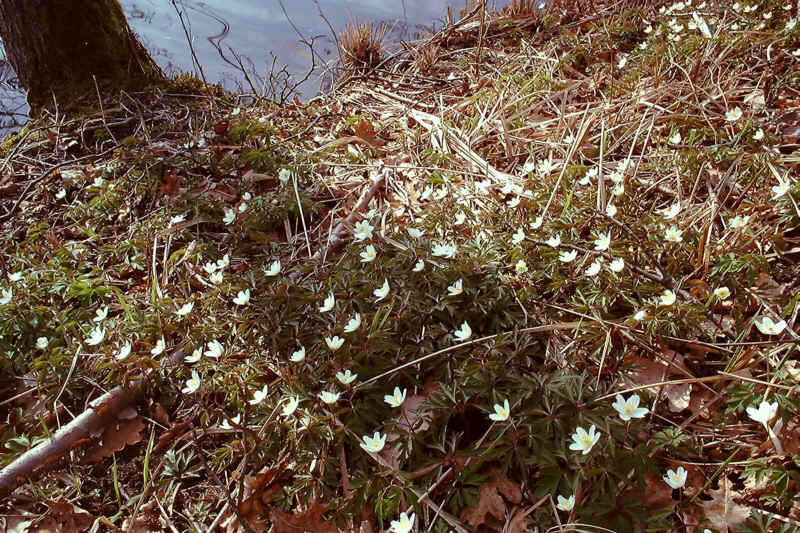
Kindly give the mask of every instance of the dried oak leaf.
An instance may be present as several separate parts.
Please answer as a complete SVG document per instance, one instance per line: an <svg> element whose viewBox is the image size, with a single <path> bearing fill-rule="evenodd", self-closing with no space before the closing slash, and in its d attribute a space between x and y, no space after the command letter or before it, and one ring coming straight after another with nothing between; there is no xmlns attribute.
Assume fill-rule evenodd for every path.
<svg viewBox="0 0 800 533"><path fill-rule="evenodd" d="M137 443L142 439L141 432L145 425L144 421L142 417L137 417L127 420L116 420L104 429L101 442L89 448L83 458L84 463L96 462L108 457L130 445Z"/></svg>
<svg viewBox="0 0 800 533"><path fill-rule="evenodd" d="M29 526L27 530L30 533L78 533L88 530L95 521L95 517L86 511L80 508L75 506L63 498L58 500L46 502L49 509L47 513L33 525Z"/></svg>
<svg viewBox="0 0 800 533"><path fill-rule="evenodd" d="M251 528L257 531L266 531L267 523L260 518L265 515L265 509L274 495L282 490L287 466L283 463L279 465L245 478L243 491L244 497L239 507L239 513ZM223 530L229 533L240 533L244 531L237 515L233 510L229 509L229 515L222 523Z"/></svg>
<svg viewBox="0 0 800 533"><path fill-rule="evenodd" d="M368 120L362 119L356 124L355 129L355 135L366 141L371 144L373 144L375 139L375 133L374 129L372 125Z"/></svg>
<svg viewBox="0 0 800 533"><path fill-rule="evenodd" d="M478 503L475 507L466 508L461 514L461 519L471 525L475 531L479 526L486 523L487 515L490 515L496 519L501 520L505 517L506 509L505 503L499 493L497 487L489 483L485 483L479 490Z"/></svg>
<svg viewBox="0 0 800 533"><path fill-rule="evenodd" d="M486 520L488 515L499 521L503 521L506 515L506 505L504 498L513 504L519 504L522 500L522 492L517 484L503 475L498 469L492 469L489 475L489 480L482 485L479 491L478 504L474 507L466 508L461 515L461 519L470 524L474 529L483 524L487 524Z"/></svg>
<svg viewBox="0 0 800 533"><path fill-rule="evenodd" d="M731 488L731 483L727 477L722 477L720 481L720 485L718 489L709 491L710 495L712 499L701 504L704 509L705 515L714 528L724 532L732 530L735 531L734 527L748 519L750 515L750 507L736 503L735 499L741 498L741 494Z"/></svg>
<svg viewBox="0 0 800 533"><path fill-rule="evenodd" d="M310 506L300 513L291 514L285 513L277 509L270 510L270 519L275 533L296 533L300 532L321 533L338 533L339 531L336 526L324 520L322 516L327 510L327 506L314 501Z"/></svg>

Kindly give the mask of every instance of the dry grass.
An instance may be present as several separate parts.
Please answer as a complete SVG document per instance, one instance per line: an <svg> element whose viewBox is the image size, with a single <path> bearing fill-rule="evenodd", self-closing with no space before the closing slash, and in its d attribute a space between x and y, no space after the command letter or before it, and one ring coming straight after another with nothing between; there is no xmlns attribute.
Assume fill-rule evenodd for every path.
<svg viewBox="0 0 800 533"><path fill-rule="evenodd" d="M376 67L382 59L383 44L388 28L385 24L381 24L376 27L369 21L361 23L354 21L348 25L339 35L339 48L340 58L344 66L350 70L363 71Z"/></svg>

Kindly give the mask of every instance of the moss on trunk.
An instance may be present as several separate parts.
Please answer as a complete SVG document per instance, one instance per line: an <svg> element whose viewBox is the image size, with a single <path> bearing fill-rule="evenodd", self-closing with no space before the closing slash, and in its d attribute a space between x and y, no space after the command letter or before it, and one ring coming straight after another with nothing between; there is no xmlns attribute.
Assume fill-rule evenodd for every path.
<svg viewBox="0 0 800 533"><path fill-rule="evenodd" d="M140 88L162 77L160 70L134 35L117 0L0 0L0 31L10 60L22 84L28 91L28 100L34 113L55 100L61 108L87 97L96 97L95 82L101 91Z"/></svg>

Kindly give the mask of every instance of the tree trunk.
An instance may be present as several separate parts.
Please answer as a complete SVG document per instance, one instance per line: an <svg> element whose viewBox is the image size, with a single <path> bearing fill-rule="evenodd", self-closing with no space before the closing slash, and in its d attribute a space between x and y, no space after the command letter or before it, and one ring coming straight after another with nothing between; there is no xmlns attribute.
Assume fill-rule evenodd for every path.
<svg viewBox="0 0 800 533"><path fill-rule="evenodd" d="M95 81L100 91L126 89L135 90L162 77L161 71L135 36L129 26L118 0L0 0L0 33L8 58L15 70L20 83L28 92L28 101L34 114L47 105L55 103L62 108L87 96L96 97Z"/></svg>

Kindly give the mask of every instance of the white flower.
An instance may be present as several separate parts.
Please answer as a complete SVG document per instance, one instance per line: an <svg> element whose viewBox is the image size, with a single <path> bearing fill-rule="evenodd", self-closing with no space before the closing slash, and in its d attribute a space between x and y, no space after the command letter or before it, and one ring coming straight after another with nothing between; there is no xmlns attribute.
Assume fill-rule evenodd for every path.
<svg viewBox="0 0 800 533"><path fill-rule="evenodd" d="M207 349L204 353L205 356L216 359L220 358L224 352L224 347L219 341L215 339L207 343Z"/></svg>
<svg viewBox="0 0 800 533"><path fill-rule="evenodd" d="M572 262L577 256L577 250L570 251L561 251L559 254L559 261L566 263Z"/></svg>
<svg viewBox="0 0 800 533"><path fill-rule="evenodd" d="M514 197L508 201L506 203L508 207L513 209L519 205L521 200L519 196Z"/></svg>
<svg viewBox="0 0 800 533"><path fill-rule="evenodd" d="M270 277L278 275L281 271L281 265L280 260L275 260L270 266L269 268L264 270L265 275Z"/></svg>
<svg viewBox="0 0 800 533"><path fill-rule="evenodd" d="M222 429L229 429L227 430L233 429L230 422L233 422L233 424L238 425L241 423L241 414L237 414L236 416L231 418L230 421L227 418L222 421L220 425Z"/></svg>
<svg viewBox="0 0 800 533"><path fill-rule="evenodd" d="M286 184L291 178L292 174L290 170L288 169L284 168L279 171L278 179L279 179L281 183Z"/></svg>
<svg viewBox="0 0 800 533"><path fill-rule="evenodd" d="M421 238L424 234L424 232L418 229L414 228L408 228L407 231L409 235L410 236L415 239L417 239Z"/></svg>
<svg viewBox="0 0 800 533"><path fill-rule="evenodd" d="M353 318L350 319L344 328L344 333L349 333L355 331L360 327L361 323L361 317L360 313L356 313Z"/></svg>
<svg viewBox="0 0 800 533"><path fill-rule="evenodd" d="M169 226L167 227L172 227L173 225L178 224L185 221L186 218L184 214L180 214L178 215L172 216L169 221Z"/></svg>
<svg viewBox="0 0 800 533"><path fill-rule="evenodd" d="M120 361L126 359L130 355L131 351L131 345L130 341L127 341L126 344L121 347L118 352L115 356L116 359Z"/></svg>
<svg viewBox="0 0 800 533"><path fill-rule="evenodd" d="M713 290L713 295L717 298L721 300L727 299L731 293L727 286L722 286Z"/></svg>
<svg viewBox="0 0 800 533"><path fill-rule="evenodd" d="M376 258L377 254L374 246L370 244L360 253L361 261L363 263L372 262Z"/></svg>
<svg viewBox="0 0 800 533"><path fill-rule="evenodd" d="M462 212L458 212L455 216L454 225L458 226L464 223L466 219L466 215Z"/></svg>
<svg viewBox="0 0 800 533"><path fill-rule="evenodd" d="M610 262L608 268L613 272L617 273L621 272L624 268L625 262L624 264L624 259L620 258L617 258Z"/></svg>
<svg viewBox="0 0 800 533"><path fill-rule="evenodd" d="M225 212L223 219L224 224L228 225L232 224L235 220L236 218L236 214L234 210L232 209L226 209Z"/></svg>
<svg viewBox="0 0 800 533"><path fill-rule="evenodd" d="M407 390L406 388L401 391L399 387L395 387L392 395L384 395L384 402L388 404L392 407L398 407L402 405L406 398Z"/></svg>
<svg viewBox="0 0 800 533"><path fill-rule="evenodd" d="M738 215L729 219L729 224L732 229L737 229L745 227L749 221L750 216L742 216Z"/></svg>
<svg viewBox="0 0 800 533"><path fill-rule="evenodd" d="M376 298L376 302L381 300L386 297L389 293L390 287L387 279L385 279L382 287L373 291L373 294Z"/></svg>
<svg viewBox="0 0 800 533"><path fill-rule="evenodd" d="M354 241L359 242L368 239L372 238L373 234L374 227L366 220L361 221L356 223L354 227L353 234Z"/></svg>
<svg viewBox="0 0 800 533"><path fill-rule="evenodd" d="M588 432L581 427L577 427L575 432L571 437L573 442L568 448L575 451L579 451L584 455L588 454L600 438L600 434L596 432L596 428L594 424L592 424Z"/></svg>
<svg viewBox="0 0 800 533"><path fill-rule="evenodd" d="M156 344L152 350L151 348L151 353L153 356L157 356L163 353L165 349L165 339L164 341L163 335L156 343Z"/></svg>
<svg viewBox="0 0 800 533"><path fill-rule="evenodd" d="M672 226L665 231L665 240L669 242L673 242L677 243L683 241L682 235L683 231L678 229L676 226Z"/></svg>
<svg viewBox="0 0 800 533"><path fill-rule="evenodd" d="M227 252L221 259L218 259L216 263L217 269L224 269L230 265L230 256Z"/></svg>
<svg viewBox="0 0 800 533"><path fill-rule="evenodd" d="M609 176L610 181L617 185L619 185L623 182L624 178L624 173L619 171L614 171L610 173L609 172L608 178Z"/></svg>
<svg viewBox="0 0 800 533"><path fill-rule="evenodd" d="M556 506L559 510L568 512L572 510L574 506L575 500L574 494L566 498L564 496L560 495L557 496L557 504Z"/></svg>
<svg viewBox="0 0 800 533"><path fill-rule="evenodd" d="M319 398L325 403L329 405L336 403L339 399L341 394L339 393L335 393L327 391L323 391L318 394Z"/></svg>
<svg viewBox="0 0 800 533"><path fill-rule="evenodd" d="M333 293L331 291L324 301L322 306L318 308L320 312L328 312L334 308L335 302L335 298Z"/></svg>
<svg viewBox="0 0 800 533"><path fill-rule="evenodd" d="M682 138L680 132L676 132L671 136L669 137L668 142L671 144L678 144L681 142Z"/></svg>
<svg viewBox="0 0 800 533"><path fill-rule="evenodd" d="M412 513L409 517L405 512L401 512L399 520L395 521L391 521L391 526L390 531L393 533L410 533L414 526L415 520L415 513Z"/></svg>
<svg viewBox="0 0 800 533"><path fill-rule="evenodd" d="M423 270L424 268L424 261L421 259L415 263L415 265L412 270L414 272L419 272Z"/></svg>
<svg viewBox="0 0 800 533"><path fill-rule="evenodd" d="M773 193L772 199L774 200L783 196L791 189L792 185L790 181L779 180L779 185L773 186L771 189Z"/></svg>
<svg viewBox="0 0 800 533"><path fill-rule="evenodd" d="M663 216L666 220L670 220L674 218L679 214L681 210L681 206L679 202L675 202L669 207L661 211Z"/></svg>
<svg viewBox="0 0 800 533"><path fill-rule="evenodd" d="M759 141L763 139L764 137L764 133L763 129L759 128L753 135L752 137L754 141Z"/></svg>
<svg viewBox="0 0 800 533"><path fill-rule="evenodd" d="M513 244L518 244L524 240L525 238L525 234L521 226L517 231L513 234L511 239Z"/></svg>
<svg viewBox="0 0 800 533"><path fill-rule="evenodd" d="M606 215L613 218L617 213L617 209L615 205L611 203L608 203L605 210Z"/></svg>
<svg viewBox="0 0 800 533"><path fill-rule="evenodd" d="M669 306L673 305L676 301L676 294L672 290L666 289L659 298L659 306Z"/></svg>
<svg viewBox="0 0 800 533"><path fill-rule="evenodd" d="M639 310L633 315L633 319L638 322L642 321L647 315L647 311L645 310Z"/></svg>
<svg viewBox="0 0 800 533"><path fill-rule="evenodd" d="M100 326L96 326L90 333L88 338L85 340L86 344L94 346L100 344L104 340L106 331L100 328Z"/></svg>
<svg viewBox="0 0 800 533"><path fill-rule="evenodd" d="M94 322L100 322L104 320L107 316L108 312L108 306L104 306L103 308L100 308L96 310L95 316L93 319Z"/></svg>
<svg viewBox="0 0 800 533"><path fill-rule="evenodd" d="M438 257L443 257L448 259L452 259L455 255L457 251L457 247L453 244L443 243L438 243L433 246L431 252L433 256Z"/></svg>
<svg viewBox="0 0 800 533"><path fill-rule="evenodd" d="M65 197L67 193L65 189L63 188L62 188L55 194L55 198L59 200L64 198Z"/></svg>
<svg viewBox="0 0 800 533"><path fill-rule="evenodd" d="M245 192L242 196L243 201L248 202L252 199L252 194L249 192Z"/></svg>
<svg viewBox="0 0 800 533"><path fill-rule="evenodd" d="M520 275L528 271L527 263L523 260L521 259L516 263L515 268L515 272L519 275Z"/></svg>
<svg viewBox="0 0 800 533"><path fill-rule="evenodd" d="M582 272L591 278L596 276L600 271L601 265L599 261L595 261L590 265L589 265L587 269Z"/></svg>
<svg viewBox="0 0 800 533"><path fill-rule="evenodd" d="M490 414L489 418L494 421L504 421L508 419L510 415L510 408L509 403L506 398L503 405L498 404L494 404L493 408L495 412Z"/></svg>
<svg viewBox="0 0 800 533"><path fill-rule="evenodd" d="M177 310L175 312L176 315L180 316L184 316L188 315L192 311L194 304L193 302L187 302Z"/></svg>
<svg viewBox="0 0 800 533"><path fill-rule="evenodd" d="M250 300L250 290L249 288L244 291L239 291L233 301L234 304L242 306L248 304Z"/></svg>
<svg viewBox="0 0 800 533"><path fill-rule="evenodd" d="M607 250L610 246L611 242L611 236L610 233L599 234L597 239L594 242L595 247L593 248L598 251L603 251Z"/></svg>
<svg viewBox="0 0 800 533"><path fill-rule="evenodd" d="M214 284L218 284L222 282L223 280L223 273L220 271L216 271L210 275L209 280Z"/></svg>
<svg viewBox="0 0 800 533"><path fill-rule="evenodd" d="M339 382L345 386L351 383L357 378L358 374L352 374L350 369L347 369L344 373L340 371L336 373L336 377Z"/></svg>
<svg viewBox="0 0 800 533"><path fill-rule="evenodd" d="M763 400L758 407L748 407L746 411L749 417L753 420L762 424L767 425L772 418L774 418L777 413L778 403L776 402L771 403Z"/></svg>
<svg viewBox="0 0 800 533"><path fill-rule="evenodd" d="M306 355L306 351L304 347L300 345L300 349L299 349L295 351L291 354L290 359L293 362L301 362L305 360Z"/></svg>
<svg viewBox="0 0 800 533"><path fill-rule="evenodd" d="M459 329L455 330L454 335L457 340L462 342L468 340L472 335L472 331L470 327L466 321L465 321Z"/></svg>
<svg viewBox="0 0 800 533"><path fill-rule="evenodd" d="M627 56L623 55L622 55L619 60L617 64L617 68L620 69L624 68L627 63Z"/></svg>
<svg viewBox="0 0 800 533"><path fill-rule="evenodd" d="M360 445L363 449L369 452L375 453L379 452L383 449L387 437L385 434L383 435L376 431L373 437L366 435L362 437L363 441Z"/></svg>
<svg viewBox="0 0 800 533"><path fill-rule="evenodd" d="M12 273L8 273L8 277L9 281L14 282L20 281L24 277L23 272L20 271Z"/></svg>
<svg viewBox="0 0 800 533"><path fill-rule="evenodd" d="M547 245L551 247L555 248L559 247L561 243L561 239L560 234L556 234L548 239L546 242Z"/></svg>
<svg viewBox="0 0 800 533"><path fill-rule="evenodd" d="M48 338L43 336L42 337L38 337L36 343L36 347L41 350L43 350L47 348L49 343Z"/></svg>
<svg viewBox="0 0 800 533"><path fill-rule="evenodd" d="M557 164L553 163L550 158L541 161L537 166L537 169L539 173L545 176L549 175L551 172L557 168Z"/></svg>
<svg viewBox="0 0 800 533"><path fill-rule="evenodd" d="M203 353L202 346L193 350L191 355L184 358L184 361L191 364L198 362L202 357Z"/></svg>
<svg viewBox="0 0 800 533"><path fill-rule="evenodd" d="M250 405L257 405L261 403L267 397L268 393L268 385L265 384L261 390L256 391L253 395L253 398L249 402Z"/></svg>
<svg viewBox="0 0 800 533"><path fill-rule="evenodd" d="M626 401L622 396L618 394L615 402L611 405L618 413L621 419L626 422L634 418L643 418L649 411L646 407L639 407L640 397L636 394L632 394Z"/></svg>
<svg viewBox="0 0 800 533"><path fill-rule="evenodd" d="M447 287L447 289L449 296L455 296L460 295L463 291L463 283L461 278L451 285Z"/></svg>
<svg viewBox="0 0 800 533"><path fill-rule="evenodd" d="M208 262L203 266L203 270L207 273L205 274L212 274L217 271L218 268L216 263L212 262Z"/></svg>
<svg viewBox="0 0 800 533"><path fill-rule="evenodd" d="M196 370L192 370L191 378L185 381L185 386L182 390L182 392L187 394L191 394L195 392L199 389L201 382L200 378Z"/></svg>
<svg viewBox="0 0 800 533"><path fill-rule="evenodd" d="M769 335L777 335L781 333L786 327L786 322L783 320L779 320L776 324L771 318L767 316L763 316L760 320L755 320L754 322L756 326L762 334Z"/></svg>
<svg viewBox="0 0 800 533"><path fill-rule="evenodd" d="M326 344L331 351L335 351L339 349L344 343L344 339L337 336L331 337L325 337L324 339Z"/></svg>
<svg viewBox="0 0 800 533"><path fill-rule="evenodd" d="M731 122L739 120L743 115L742 111L739 107L735 107L735 108L726 112L725 116L726 120Z"/></svg>
<svg viewBox="0 0 800 533"><path fill-rule="evenodd" d="M296 395L287 399L283 406L282 411L282 416L287 417L291 416L295 411L299 404L299 399Z"/></svg>
<svg viewBox="0 0 800 533"><path fill-rule="evenodd" d="M681 466L679 466L676 471L671 470L667 470L666 474L663 478L666 483L673 489L678 489L684 486L686 481L687 475L687 471Z"/></svg>

